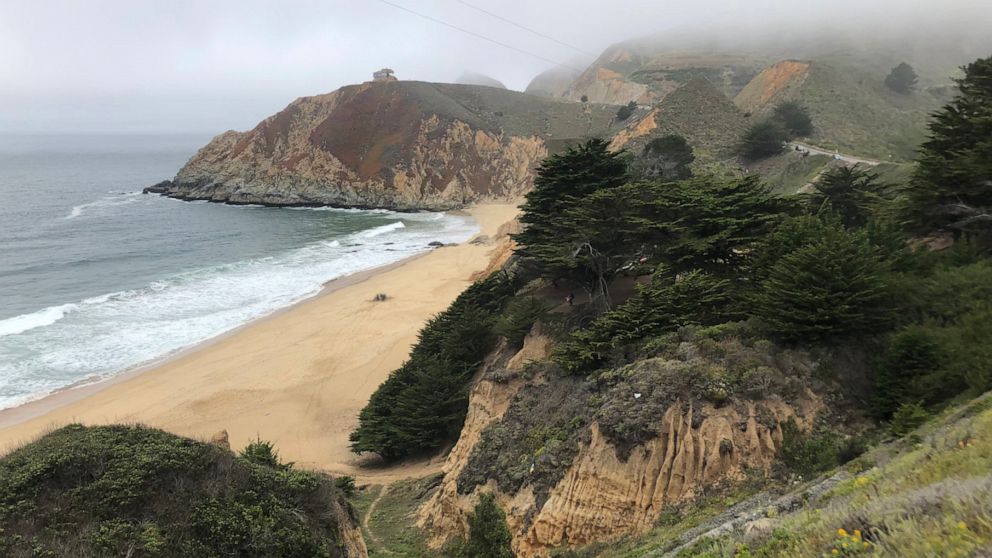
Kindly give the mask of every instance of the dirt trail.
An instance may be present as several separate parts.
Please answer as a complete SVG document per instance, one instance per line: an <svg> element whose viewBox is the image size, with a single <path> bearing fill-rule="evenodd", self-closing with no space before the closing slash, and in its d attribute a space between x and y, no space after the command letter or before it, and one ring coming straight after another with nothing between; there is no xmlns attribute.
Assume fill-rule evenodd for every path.
<svg viewBox="0 0 992 558"><path fill-rule="evenodd" d="M362 525L369 538L378 545L381 546L382 542L380 538L373 531L370 526L370 520L382 498L389 492L389 484L383 484L380 489L379 493L375 499L370 504L365 514L362 519Z"/></svg>

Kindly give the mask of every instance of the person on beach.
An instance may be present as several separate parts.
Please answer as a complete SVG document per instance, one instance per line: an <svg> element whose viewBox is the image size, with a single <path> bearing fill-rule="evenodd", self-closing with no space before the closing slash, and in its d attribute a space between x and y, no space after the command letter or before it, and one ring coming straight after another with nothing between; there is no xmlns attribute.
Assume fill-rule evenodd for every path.
<svg viewBox="0 0 992 558"><path fill-rule="evenodd" d="M572 306L575 297L574 293L570 292L565 298L566 303L570 306Z"/></svg>

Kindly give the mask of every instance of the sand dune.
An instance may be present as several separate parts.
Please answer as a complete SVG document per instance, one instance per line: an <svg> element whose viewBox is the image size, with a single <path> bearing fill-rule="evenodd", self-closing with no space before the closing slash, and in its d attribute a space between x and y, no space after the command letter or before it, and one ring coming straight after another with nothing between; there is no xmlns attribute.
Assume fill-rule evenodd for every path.
<svg viewBox="0 0 992 558"><path fill-rule="evenodd" d="M232 448L238 449L257 436L274 442L283 459L297 462L299 466L386 480L398 476L424 474L435 467L426 462L385 470L358 468L359 458L348 450L348 435L357 422L357 414L379 384L404 361L420 327L432 315L442 310L470 283L471 277L489 266L494 246L467 243L443 248L391 267L330 285L325 293L148 369L136 371L104 383L64 392L17 408L0 412L0 447L7 451L57 426L74 422L89 424L140 422L186 436L208 438L222 429L228 431ZM480 205L469 211L482 227L481 234L493 236L500 225L512 219L518 210L512 205ZM385 302L372 301L377 292L390 296Z"/></svg>

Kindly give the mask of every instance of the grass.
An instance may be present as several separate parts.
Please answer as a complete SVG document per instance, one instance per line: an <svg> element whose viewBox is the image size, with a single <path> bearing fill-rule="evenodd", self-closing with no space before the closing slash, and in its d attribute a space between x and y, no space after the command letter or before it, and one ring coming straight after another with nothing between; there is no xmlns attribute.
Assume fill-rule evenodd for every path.
<svg viewBox="0 0 992 558"><path fill-rule="evenodd" d="M377 485L363 486L357 491L353 501L357 514L362 520L362 529L370 557L389 556L416 558L438 556L437 551L428 550L424 533L416 525L416 511L439 481L439 477L435 475L421 479L401 481L387 486Z"/></svg>

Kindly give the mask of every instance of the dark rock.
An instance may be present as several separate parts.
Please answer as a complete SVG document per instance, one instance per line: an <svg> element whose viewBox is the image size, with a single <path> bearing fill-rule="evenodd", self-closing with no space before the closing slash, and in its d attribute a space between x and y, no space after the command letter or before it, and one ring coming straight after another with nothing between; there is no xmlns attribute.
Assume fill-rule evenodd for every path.
<svg viewBox="0 0 992 558"><path fill-rule="evenodd" d="M442 247L446 245L442 242L438 241L433 241L429 243L428 242L428 246L433 247Z"/></svg>
<svg viewBox="0 0 992 558"><path fill-rule="evenodd" d="M172 180L165 180L158 183L143 189L142 192L146 194L163 194L168 192L173 186Z"/></svg>

